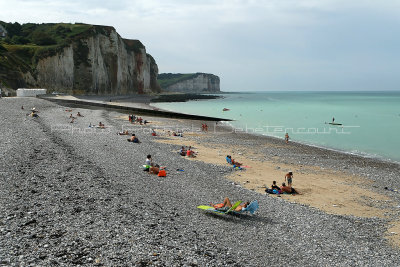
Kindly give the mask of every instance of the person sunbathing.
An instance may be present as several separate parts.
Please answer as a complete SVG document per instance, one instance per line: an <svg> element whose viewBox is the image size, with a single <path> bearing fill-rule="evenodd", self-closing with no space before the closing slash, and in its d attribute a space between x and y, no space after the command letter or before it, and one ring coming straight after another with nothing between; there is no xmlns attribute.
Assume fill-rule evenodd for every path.
<svg viewBox="0 0 400 267"><path fill-rule="evenodd" d="M160 166L156 164L155 166L151 166L149 169L149 173L158 175L158 174L160 170Z"/></svg>
<svg viewBox="0 0 400 267"><path fill-rule="evenodd" d="M79 113L81 112L77 112L77 115L75 116L81 117L85 117Z"/></svg>
<svg viewBox="0 0 400 267"><path fill-rule="evenodd" d="M128 130L125 130L121 132L116 133L119 135L129 135L129 134Z"/></svg>
<svg viewBox="0 0 400 267"><path fill-rule="evenodd" d="M105 125L101 122L100 121L98 127L104 129L105 127Z"/></svg>
<svg viewBox="0 0 400 267"><path fill-rule="evenodd" d="M243 164L236 161L233 159L232 158L229 154L228 156L227 154L226 159L228 163L237 166L235 167L239 167Z"/></svg>
<svg viewBox="0 0 400 267"><path fill-rule="evenodd" d="M294 194L301 194L292 187L288 186L287 187L285 183L282 183L282 187L281 185L280 190L283 192L281 193Z"/></svg>
<svg viewBox="0 0 400 267"><path fill-rule="evenodd" d="M134 135L136 134L132 134L131 138L126 140L128 140L128 142L139 143L139 139Z"/></svg>
<svg viewBox="0 0 400 267"><path fill-rule="evenodd" d="M223 203L215 204L210 203L210 205L214 207L215 209L222 210L229 210L232 206L232 204L229 198L227 197L226 196ZM250 203L248 202L242 202L237 208L236 207L234 211L241 211L242 209L247 207Z"/></svg>
<svg viewBox="0 0 400 267"><path fill-rule="evenodd" d="M35 112L32 111L29 115L32 117L39 117L39 115Z"/></svg>
<svg viewBox="0 0 400 267"><path fill-rule="evenodd" d="M175 133L177 132L173 132L172 135L174 136L183 137L183 133L181 132Z"/></svg>

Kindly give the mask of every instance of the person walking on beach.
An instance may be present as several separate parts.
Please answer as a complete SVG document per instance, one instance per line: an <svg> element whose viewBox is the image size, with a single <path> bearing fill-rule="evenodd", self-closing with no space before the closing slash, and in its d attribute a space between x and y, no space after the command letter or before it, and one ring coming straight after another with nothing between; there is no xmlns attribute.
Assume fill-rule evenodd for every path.
<svg viewBox="0 0 400 267"><path fill-rule="evenodd" d="M287 145L289 141L289 136L287 132L285 135L285 141Z"/></svg>
<svg viewBox="0 0 400 267"><path fill-rule="evenodd" d="M292 171L289 171L285 176L285 181L287 181L289 187L293 186L292 185L293 174Z"/></svg>

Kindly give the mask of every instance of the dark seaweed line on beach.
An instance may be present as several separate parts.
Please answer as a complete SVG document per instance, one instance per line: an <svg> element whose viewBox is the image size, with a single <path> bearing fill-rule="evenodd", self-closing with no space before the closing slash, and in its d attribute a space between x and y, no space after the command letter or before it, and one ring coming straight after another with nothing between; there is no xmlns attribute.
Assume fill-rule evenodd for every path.
<svg viewBox="0 0 400 267"><path fill-rule="evenodd" d="M188 119L193 120L214 121L233 121L229 119L213 117L198 115L187 114L168 111L157 110L137 108L119 105L112 105L104 103L100 103L87 101L73 100L55 99L42 97L43 99L60 104L71 104L83 106L89 106L100 107L110 109L128 111L137 113L142 115L146 115L164 117L169 118Z"/></svg>

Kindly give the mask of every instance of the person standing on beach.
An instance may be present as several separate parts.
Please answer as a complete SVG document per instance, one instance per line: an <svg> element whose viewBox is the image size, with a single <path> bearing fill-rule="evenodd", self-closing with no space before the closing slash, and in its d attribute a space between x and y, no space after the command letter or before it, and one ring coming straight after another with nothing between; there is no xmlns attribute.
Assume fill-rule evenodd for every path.
<svg viewBox="0 0 400 267"><path fill-rule="evenodd" d="M292 185L293 174L292 171L289 171L285 176L285 181L287 181L289 187L293 186Z"/></svg>
<svg viewBox="0 0 400 267"><path fill-rule="evenodd" d="M287 132L285 135L285 141L287 144L289 140L289 136Z"/></svg>

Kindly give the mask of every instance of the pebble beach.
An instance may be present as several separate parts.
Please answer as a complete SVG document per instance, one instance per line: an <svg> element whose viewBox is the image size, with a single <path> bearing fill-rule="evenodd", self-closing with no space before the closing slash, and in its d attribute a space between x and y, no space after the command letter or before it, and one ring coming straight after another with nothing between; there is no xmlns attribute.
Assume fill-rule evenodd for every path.
<svg viewBox="0 0 400 267"><path fill-rule="evenodd" d="M152 117L143 117L151 122L146 126L129 124L126 114L104 109L67 107L38 98L1 98L0 106L0 266L270 266L400 266L399 234L400 196L396 189L398 185L399 164L351 155L299 144L284 144L283 140L232 132L221 126L210 127L209 133L185 133L183 138L171 138L165 129L198 127L203 122ZM295 177L318 176L319 172L330 173L333 180L336 176L353 177L358 180L356 188L370 192L356 202L377 211L365 216L350 208L343 213L332 211L333 202L326 201L328 209L318 203L318 199L312 199L313 186ZM254 215L221 215L196 209L198 205L222 202L225 196L233 200L258 201L260 207ZM261 185L270 185L273 172L284 174L289 168L295 172L294 185L303 195L277 197L264 194ZM149 153L157 164L167 167L167 177L158 177L143 171L143 165ZM226 151L253 168L239 172L224 163ZM192 144L199 152L198 159L188 159L177 154L182 144ZM141 142L137 144L126 142L127 137L115 134L125 129L134 132ZM254 179L258 164L271 168L265 171L266 181ZM220 151L215 160L201 159L202 154L211 153L213 149ZM26 115L33 106L40 112L36 119ZM70 123L69 115L79 112L84 116ZM88 128L89 124L96 125L100 122L105 123L106 129ZM321 190L332 191L327 184L321 179ZM160 134L156 138L150 134L153 127ZM382 196L379 201L370 196ZM345 187L356 185L343 182Z"/></svg>

